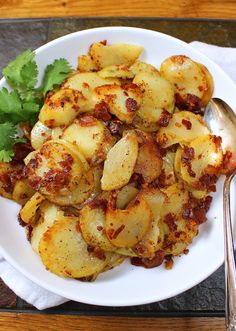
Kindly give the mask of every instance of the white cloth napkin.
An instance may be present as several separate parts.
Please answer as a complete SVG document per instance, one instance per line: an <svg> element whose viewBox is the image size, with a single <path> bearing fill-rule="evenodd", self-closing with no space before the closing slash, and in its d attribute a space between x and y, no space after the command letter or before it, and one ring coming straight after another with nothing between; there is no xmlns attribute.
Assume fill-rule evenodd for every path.
<svg viewBox="0 0 236 331"><path fill-rule="evenodd" d="M37 285L28 279L14 268L0 256L0 276L5 283L20 297L40 310L59 305L67 301L67 299L46 290ZM236 48L227 48L210 45L195 41L189 44L193 47L198 50L207 56L215 62L236 82Z"/></svg>

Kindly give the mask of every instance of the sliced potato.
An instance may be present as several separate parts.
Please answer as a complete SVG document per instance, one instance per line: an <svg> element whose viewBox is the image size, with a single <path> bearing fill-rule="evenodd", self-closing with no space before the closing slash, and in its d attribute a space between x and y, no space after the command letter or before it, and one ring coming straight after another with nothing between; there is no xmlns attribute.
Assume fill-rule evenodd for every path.
<svg viewBox="0 0 236 331"><path fill-rule="evenodd" d="M62 138L76 145L83 155L84 155L88 162L93 163L91 164L102 162L106 157L107 153L113 144L113 140L111 135L109 131L102 122L91 116L89 116L90 122L85 122L89 115L85 115L78 119L65 130L63 134Z"/></svg>
<svg viewBox="0 0 236 331"><path fill-rule="evenodd" d="M134 170L135 173L141 174L145 182L149 183L156 179L160 174L161 173L162 161L158 150L151 136L144 132L138 130L134 130L138 138L139 144L139 148L138 155Z"/></svg>
<svg viewBox="0 0 236 331"><path fill-rule="evenodd" d="M104 102L108 106L109 112L115 115L119 119L127 123L131 123L135 115L141 104L142 100L142 92L138 85L132 84L122 86L112 85L108 85L100 86L95 89L95 97L98 104Z"/></svg>
<svg viewBox="0 0 236 331"><path fill-rule="evenodd" d="M112 190L120 188L128 183L132 175L137 158L138 154L138 143L136 135L131 131L118 141L110 150L107 155L107 158L104 165L103 175L101 181L101 185L103 190Z"/></svg>
<svg viewBox="0 0 236 331"><path fill-rule="evenodd" d="M188 95L192 95L197 97L202 107L206 106L211 97L213 91L212 80L210 74L205 71L198 63L185 56L181 55L172 56L164 60L161 65L160 71L161 75L173 84L175 88L175 92L179 94L182 98L184 103L187 100Z"/></svg>
<svg viewBox="0 0 236 331"><path fill-rule="evenodd" d="M39 193L37 191L27 202L22 208L20 212L20 216L23 222L27 224L34 224L35 220L36 213L40 205L45 199L46 198Z"/></svg>
<svg viewBox="0 0 236 331"><path fill-rule="evenodd" d="M61 126L66 126L73 122L73 121L80 112L84 110L85 106L85 101L83 95L78 91L67 88L68 89L61 89L49 96L46 100L41 110L40 109L39 119L44 125L50 128L53 128Z"/></svg>
<svg viewBox="0 0 236 331"><path fill-rule="evenodd" d="M14 186L13 192L12 195L12 199L16 201L18 203L22 205L23 205L33 196L35 192L29 185L27 181L28 180L17 180Z"/></svg>
<svg viewBox="0 0 236 331"><path fill-rule="evenodd" d="M123 187L117 194L116 204L116 208L120 209L124 209L137 195L139 191L138 190L138 189L131 185L127 185Z"/></svg>
<svg viewBox="0 0 236 331"><path fill-rule="evenodd" d="M43 124L43 123L39 121L38 120L32 129L30 134L30 138L32 147L36 150L40 148L43 143L51 136L52 130L52 129Z"/></svg>
<svg viewBox="0 0 236 331"><path fill-rule="evenodd" d="M78 57L78 70L81 72L93 72L98 70L96 69L98 69L96 65L92 59L89 55L82 55Z"/></svg>
<svg viewBox="0 0 236 331"><path fill-rule="evenodd" d="M39 245L39 251L41 259L48 270L60 276L76 278L87 277L99 272L107 266L105 252L104 255L105 259L100 259L88 252L87 245L77 227L78 221L78 217L64 217L59 221L55 222L53 226L48 229L44 234Z"/></svg>
<svg viewBox="0 0 236 331"><path fill-rule="evenodd" d="M143 49L141 46L128 44L123 44L105 45L102 43L95 43L90 46L89 54L93 60L100 69L113 65L130 65L135 62L141 53Z"/></svg>
<svg viewBox="0 0 236 331"><path fill-rule="evenodd" d="M135 75L139 74L140 73L158 75L159 73L159 71L155 67L150 64L143 62L139 60L137 60L130 66L129 70Z"/></svg>
<svg viewBox="0 0 236 331"><path fill-rule="evenodd" d="M136 114L134 118L132 123L136 128L145 132L156 132L159 128L158 124L156 123L150 123L149 121L142 118L138 115Z"/></svg>
<svg viewBox="0 0 236 331"><path fill-rule="evenodd" d="M139 85L142 90L144 91L142 104L138 111L138 115L150 123L156 123L158 122L163 111L164 110L168 111L169 113L173 112L175 100L174 99L174 90L171 83L167 80L158 74L152 75L154 74L139 73L134 77L133 83Z"/></svg>
<svg viewBox="0 0 236 331"><path fill-rule="evenodd" d="M200 190L206 188L207 188L207 184L203 178L202 180L202 176L209 174L210 175L214 175L220 172L217 170L221 167L223 160L223 155L221 145L219 145L219 140L215 136L209 135L204 135L206 136L201 136L190 142L187 148L193 150L193 158L186 162L185 155L185 148L182 149L181 160L181 176L183 180L193 187Z"/></svg>
<svg viewBox="0 0 236 331"><path fill-rule="evenodd" d="M118 247L124 247L128 248L132 247L138 243L145 235L148 231L151 225L152 217L152 213L150 207L144 199L140 199L134 201L132 205L128 206L125 210L117 209L114 210L109 207L106 213L106 233L110 242L114 245Z"/></svg>
<svg viewBox="0 0 236 331"><path fill-rule="evenodd" d="M167 127L162 127L157 134L157 141L161 146L165 148L177 143L185 143L190 142L194 139L200 136L206 135L210 133L209 130L200 115L196 115L191 112L187 111L179 111L181 112L174 113L172 118L171 118Z"/></svg>
<svg viewBox="0 0 236 331"><path fill-rule="evenodd" d="M124 79L130 79L134 78L134 73L130 70L128 66L124 65L113 65L104 68L98 72L98 75L103 78L109 78L114 77Z"/></svg>
<svg viewBox="0 0 236 331"><path fill-rule="evenodd" d="M163 207L161 211L162 215L163 216L164 216L170 213L173 214L178 215L182 215L183 207L189 200L189 197L188 192L184 187L182 183L176 183L164 189L162 189L162 191L166 196L164 204L163 202Z"/></svg>
<svg viewBox="0 0 236 331"><path fill-rule="evenodd" d="M161 191L157 188L146 188L148 189L143 189L139 192L138 197L138 198L143 199L147 202L152 212L153 217L159 219L162 214L163 210L163 205L165 201L166 197L166 195Z"/></svg>

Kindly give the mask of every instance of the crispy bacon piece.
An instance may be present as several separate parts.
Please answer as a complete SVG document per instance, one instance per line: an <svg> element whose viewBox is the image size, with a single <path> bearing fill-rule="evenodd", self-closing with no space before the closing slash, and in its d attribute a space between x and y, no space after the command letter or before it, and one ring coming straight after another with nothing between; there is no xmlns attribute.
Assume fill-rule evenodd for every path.
<svg viewBox="0 0 236 331"><path fill-rule="evenodd" d="M181 110L185 110L190 111L196 114L200 114L202 115L203 113L201 109L201 102L200 98L195 95L191 94L188 93L184 98L178 93L175 93L175 103L177 107Z"/></svg>
<svg viewBox="0 0 236 331"><path fill-rule="evenodd" d="M182 123L186 128L188 130L190 130L192 126L192 123L189 121L185 119L184 120L183 118Z"/></svg>
<svg viewBox="0 0 236 331"><path fill-rule="evenodd" d="M167 127L172 116L168 111L164 109L162 112L158 121L157 124L162 127Z"/></svg>
<svg viewBox="0 0 236 331"><path fill-rule="evenodd" d="M104 261L106 258L104 251L101 248L97 247L96 247L89 245L88 244L87 249L88 253L97 258Z"/></svg>
<svg viewBox="0 0 236 331"><path fill-rule="evenodd" d="M163 263L165 255L164 251L160 250L159 249L156 253L155 251L155 255L152 259L146 258L132 257L131 260L131 264L137 266L141 266L147 268L153 268L159 266Z"/></svg>
<svg viewBox="0 0 236 331"><path fill-rule="evenodd" d="M94 199L88 204L91 209L102 208L105 212L106 210L108 201L107 203L107 200L103 199L96 198Z"/></svg>
<svg viewBox="0 0 236 331"><path fill-rule="evenodd" d="M127 112L136 112L138 110L138 106L137 101L131 98L127 98L126 102L125 103L125 107L126 105Z"/></svg>
<svg viewBox="0 0 236 331"><path fill-rule="evenodd" d="M105 101L101 101L101 102L95 105L95 107L93 115L98 119L100 119L106 122L107 120L108 122L111 118L111 116L109 112L109 106Z"/></svg>

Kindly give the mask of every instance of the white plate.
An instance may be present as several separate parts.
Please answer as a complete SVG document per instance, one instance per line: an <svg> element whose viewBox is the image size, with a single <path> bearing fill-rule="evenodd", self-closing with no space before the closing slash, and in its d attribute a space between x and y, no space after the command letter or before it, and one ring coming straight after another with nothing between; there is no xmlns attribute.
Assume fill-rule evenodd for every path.
<svg viewBox="0 0 236 331"><path fill-rule="evenodd" d="M208 215L209 220L200 227L200 233L191 245L189 254L180 258L176 257L173 269L168 271L163 266L152 269L146 269L130 265L128 260L120 266L99 276L94 283L86 283L74 280L61 278L46 271L38 256L34 253L25 237L24 229L19 226L17 219L18 205L11 201L1 198L0 203L1 218L0 223L0 253L17 269L27 276L31 280L45 288L66 298L85 303L108 306L123 306L143 304L157 301L172 297L194 286L212 274L223 262L222 194L222 192L222 179L217 186L219 192L214 195L214 199ZM74 33L55 40L37 49L37 62L41 70L56 58L65 57L76 67L78 54L86 54L91 43L105 39L112 43L121 42L139 44L145 48L141 59L158 67L167 56L180 54L189 56L194 60L203 63L210 71L214 77L215 87L214 95L223 99L236 110L236 86L218 66L185 43L172 37L156 32L137 28L119 27L109 27L88 30ZM5 86L5 80L1 80L0 87Z"/></svg>

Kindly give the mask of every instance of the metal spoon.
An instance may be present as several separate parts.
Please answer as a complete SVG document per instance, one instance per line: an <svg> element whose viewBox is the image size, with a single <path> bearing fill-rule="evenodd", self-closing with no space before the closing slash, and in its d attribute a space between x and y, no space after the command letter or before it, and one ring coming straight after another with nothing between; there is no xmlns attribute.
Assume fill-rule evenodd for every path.
<svg viewBox="0 0 236 331"><path fill-rule="evenodd" d="M224 151L228 151L232 153L228 167L229 171L225 179L223 193L223 202L224 224L224 235L225 257L225 288L226 292L225 305L225 314L227 330L230 331L236 330L236 274L234 250L230 206L230 187L231 181L236 173L236 116L232 109L222 99L214 98L209 102L204 115L204 119L211 132L218 136L222 136L222 146Z"/></svg>

